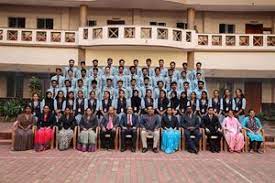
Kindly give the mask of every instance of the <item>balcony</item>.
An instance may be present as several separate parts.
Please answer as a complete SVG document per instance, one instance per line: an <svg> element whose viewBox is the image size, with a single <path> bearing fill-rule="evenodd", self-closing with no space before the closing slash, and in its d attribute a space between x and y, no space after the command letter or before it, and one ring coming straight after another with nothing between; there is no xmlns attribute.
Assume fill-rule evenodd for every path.
<svg viewBox="0 0 275 183"><path fill-rule="evenodd" d="M0 28L0 45L38 45L68 47L83 47L106 46L144 46L167 47L189 51L187 50L204 51L275 51L275 35L267 34L264 35L260 34L211 34L197 33L193 30L184 30L175 28L155 26L116 25L112 26L92 27L80 27L78 31L54 30L24 29Z"/></svg>
<svg viewBox="0 0 275 183"><path fill-rule="evenodd" d="M78 35L77 31L52 30L26 29L1 28L0 29L0 44L5 44L10 45L8 44L19 45L43 45L50 46L48 45L55 46L76 46L78 41Z"/></svg>
<svg viewBox="0 0 275 183"><path fill-rule="evenodd" d="M266 35L260 34L197 34L197 42L196 49L201 50L214 50L231 51L229 50L235 51L233 50L240 51L274 51L275 49L275 35L271 35L267 34Z"/></svg>
<svg viewBox="0 0 275 183"><path fill-rule="evenodd" d="M95 27L91 28L85 27L79 29L79 44L82 46L99 46L118 45L151 46L170 47L174 48L185 49L193 49L196 43L195 40L195 31L191 30L185 30L173 28L153 26L105 26L103 27Z"/></svg>

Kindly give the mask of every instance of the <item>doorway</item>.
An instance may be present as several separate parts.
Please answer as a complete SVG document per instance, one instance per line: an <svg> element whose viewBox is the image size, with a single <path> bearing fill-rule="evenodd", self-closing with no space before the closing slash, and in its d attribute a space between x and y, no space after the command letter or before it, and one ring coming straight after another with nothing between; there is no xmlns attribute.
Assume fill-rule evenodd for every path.
<svg viewBox="0 0 275 183"><path fill-rule="evenodd" d="M263 32L263 24L246 24L245 27L245 33L248 34L262 34Z"/></svg>
<svg viewBox="0 0 275 183"><path fill-rule="evenodd" d="M247 109L246 113L249 109L254 109L256 113L256 114L260 112L261 112L262 106L262 83L260 82L245 82L245 87L244 85L245 91L245 95L247 102L246 109Z"/></svg>

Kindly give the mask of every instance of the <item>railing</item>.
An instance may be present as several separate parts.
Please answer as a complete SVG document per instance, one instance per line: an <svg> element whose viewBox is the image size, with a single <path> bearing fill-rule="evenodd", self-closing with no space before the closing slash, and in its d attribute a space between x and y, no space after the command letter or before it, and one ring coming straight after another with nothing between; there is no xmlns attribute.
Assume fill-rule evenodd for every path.
<svg viewBox="0 0 275 183"><path fill-rule="evenodd" d="M275 35L271 35L265 34L267 35L259 34L198 34L197 37L197 48L200 49L228 49L249 50L253 49L264 50L275 50Z"/></svg>
<svg viewBox="0 0 275 183"><path fill-rule="evenodd" d="M195 31L191 30L185 30L173 28L154 26L126 26L115 26L93 27L84 27L79 29L79 44L83 46L109 45L139 45L144 46L142 45L155 46L161 46L179 48L194 48L195 44Z"/></svg>
<svg viewBox="0 0 275 183"><path fill-rule="evenodd" d="M185 30L174 28L155 26L116 25L111 26L93 27L82 27L77 31L55 30L22 29L4 28L0 28L0 43L9 44L28 44L49 45L70 46L68 45L77 46L104 46L119 45L152 46L169 47L190 50L221 50L225 51L240 50L258 50L275 51L275 35L264 34L205 34L197 33L193 30Z"/></svg>
<svg viewBox="0 0 275 183"><path fill-rule="evenodd" d="M0 43L15 44L29 44L50 45L77 45L78 43L78 35L77 31L52 30L26 29L3 28L0 28Z"/></svg>

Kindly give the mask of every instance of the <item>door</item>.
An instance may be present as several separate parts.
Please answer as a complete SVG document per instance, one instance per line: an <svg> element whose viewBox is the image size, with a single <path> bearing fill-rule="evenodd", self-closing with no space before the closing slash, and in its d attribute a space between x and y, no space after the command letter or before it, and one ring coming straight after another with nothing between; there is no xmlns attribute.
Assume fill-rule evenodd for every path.
<svg viewBox="0 0 275 183"><path fill-rule="evenodd" d="M262 34L263 32L263 24L246 24L245 29L246 27L246 34Z"/></svg>
<svg viewBox="0 0 275 183"><path fill-rule="evenodd" d="M246 105L247 112L250 109L254 109L256 113L256 114L260 112L261 112L262 100L262 83L260 82L245 82L245 95L247 102L247 107Z"/></svg>

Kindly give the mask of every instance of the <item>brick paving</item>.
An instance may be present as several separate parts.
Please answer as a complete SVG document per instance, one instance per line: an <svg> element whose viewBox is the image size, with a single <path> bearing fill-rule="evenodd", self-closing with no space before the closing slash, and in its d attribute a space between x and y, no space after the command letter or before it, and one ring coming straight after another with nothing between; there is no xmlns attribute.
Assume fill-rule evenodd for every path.
<svg viewBox="0 0 275 183"><path fill-rule="evenodd" d="M221 182L225 183L230 182L234 183L239 182L275 182L275 176L274 172L275 166L275 150L269 150L264 154L256 154L244 153L240 154L223 152L219 154L213 154L209 152L202 152L198 155L190 154L184 151L179 152L169 155L167 155L162 152L156 154L149 152L142 154L141 152L133 153L127 151L122 153L115 151L103 151L92 153L83 153L71 149L66 151L50 150L45 152L37 153L32 150L24 152L11 152L8 145L0 145L0 183L27 182L32 182L36 183L45 182L55 183L64 182L68 183L70 182L123 183L144 183L181 182Z"/></svg>

